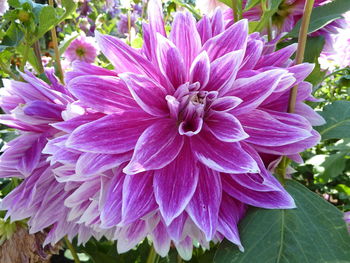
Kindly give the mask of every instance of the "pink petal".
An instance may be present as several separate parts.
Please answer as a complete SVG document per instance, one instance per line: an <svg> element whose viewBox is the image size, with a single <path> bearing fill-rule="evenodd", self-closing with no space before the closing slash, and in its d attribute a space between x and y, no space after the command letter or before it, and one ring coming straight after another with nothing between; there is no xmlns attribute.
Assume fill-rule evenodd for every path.
<svg viewBox="0 0 350 263"><path fill-rule="evenodd" d="M193 61L198 54L201 48L201 40L198 32L196 28L196 22L193 16L188 12L177 12L174 18L170 35L170 39L175 45L179 50L181 54L184 59L184 63L186 71L188 72Z"/></svg>
<svg viewBox="0 0 350 263"><path fill-rule="evenodd" d="M246 210L244 204L224 193L223 194L222 201L221 203L217 230L224 235L226 239L237 245L243 252L243 248L239 236L239 232L237 226L245 211Z"/></svg>
<svg viewBox="0 0 350 263"><path fill-rule="evenodd" d="M87 106L97 110L104 113L113 113L117 111L128 109L138 108L138 106L133 99L129 91L125 85L123 81L118 78L109 76L81 76L83 77L78 77L69 82L68 87L72 94L76 96L81 102Z"/></svg>
<svg viewBox="0 0 350 263"><path fill-rule="evenodd" d="M243 126L245 131L249 134L249 138L246 139L247 142L252 143L259 145L270 146L278 146L290 144L307 138L311 136L311 134L309 130L302 129L293 125L289 125L282 122L272 116L264 111L258 110L254 110L249 113L240 116L240 120ZM289 117L293 118L292 113Z"/></svg>
<svg viewBox="0 0 350 263"><path fill-rule="evenodd" d="M210 74L210 78L208 83L206 86L206 90L218 90L221 94L225 94L228 90L232 89L232 85L234 82L241 63L243 58L244 54L242 50L236 50L222 56L211 63Z"/></svg>
<svg viewBox="0 0 350 263"><path fill-rule="evenodd" d="M147 234L147 229L146 222L142 220L139 220L125 227L121 228L120 232L118 234L117 249L118 253L124 253L128 251L133 248L145 238Z"/></svg>
<svg viewBox="0 0 350 263"><path fill-rule="evenodd" d="M104 228L108 228L113 227L120 223L122 214L122 198L123 184L125 179L125 175L121 171L119 168L115 173L112 179L107 182L107 184L104 184L102 190L104 191L101 193L106 195L103 199L103 203L100 204L101 213L100 217L102 226Z"/></svg>
<svg viewBox="0 0 350 263"><path fill-rule="evenodd" d="M145 172L146 173L142 173L134 175L126 175L123 186L122 212L122 219L119 225L121 226L125 226L135 221L144 216L157 209L157 205L154 197L152 185L153 185L153 174Z"/></svg>
<svg viewBox="0 0 350 263"><path fill-rule="evenodd" d="M248 24L247 20L243 19L236 23L220 34L208 40L203 46L203 50L206 50L208 54L211 61L213 61L218 58L232 51L238 50L245 49L247 43L248 29Z"/></svg>
<svg viewBox="0 0 350 263"><path fill-rule="evenodd" d="M170 249L170 243L171 241L169 236L167 232L167 228L165 226L162 222L159 222L155 229L152 231L150 235L152 239L155 251L162 257L166 257Z"/></svg>
<svg viewBox="0 0 350 263"><path fill-rule="evenodd" d="M114 154L92 153L87 153L82 154L79 158L76 164L76 174L79 175L89 176L92 175L99 174L109 169L116 167L125 162L130 160L132 153L130 152L118 154Z"/></svg>
<svg viewBox="0 0 350 263"><path fill-rule="evenodd" d="M148 78L144 76L131 73L120 74L121 79L124 80L130 92L137 103L144 111L154 116L165 116L169 114L165 97L166 97L167 93L165 89L157 83Z"/></svg>
<svg viewBox="0 0 350 263"><path fill-rule="evenodd" d="M270 66L281 67L285 66L285 65L290 58L295 52L297 48L297 44L293 44L279 50L266 55L261 56L259 61L256 65L255 68L270 67Z"/></svg>
<svg viewBox="0 0 350 263"><path fill-rule="evenodd" d="M206 127L210 130L215 137L220 140L226 142L235 142L246 139L249 135L244 131L242 126L238 119L233 116L232 114L228 113L211 111L210 116L205 122Z"/></svg>
<svg viewBox="0 0 350 263"><path fill-rule="evenodd" d="M186 209L189 215L194 222L205 234L207 241L211 240L215 234L218 220L218 216L222 195L222 190L220 176L218 172L212 170L202 165L200 167L200 175L197 188L193 196Z"/></svg>
<svg viewBox="0 0 350 263"><path fill-rule="evenodd" d="M226 95L232 96L236 96L242 99L243 101L238 107L233 110L235 115L247 112L259 106L274 90L277 86L279 82L287 71L280 69L274 70L269 70L248 78L244 78L238 79L234 82L234 88L229 91Z"/></svg>
<svg viewBox="0 0 350 263"><path fill-rule="evenodd" d="M157 33L157 52L156 52L158 64L161 72L167 77L175 89L186 82L188 78L187 74L188 70L186 70L183 57L177 47L170 41L165 37Z"/></svg>
<svg viewBox="0 0 350 263"><path fill-rule="evenodd" d="M138 140L134 152L132 159L123 171L127 174L132 174L139 173L144 171L163 168L174 160L183 146L184 138L178 134L176 124L173 119L164 119L156 122L145 130Z"/></svg>
<svg viewBox="0 0 350 263"><path fill-rule="evenodd" d="M178 155L176 159L163 169L157 170L154 173L154 178L153 185L155 197L161 213L166 225L168 225L177 217L182 213L193 195L197 186L199 171L196 166L195 161L189 147L184 146L182 150Z"/></svg>
<svg viewBox="0 0 350 263"><path fill-rule="evenodd" d="M133 149L139 137L146 128L154 122L149 116L135 112L121 112L106 116L100 119L83 125L78 128L72 133L70 135L66 143L67 147L86 152L96 153L115 154L123 153Z"/></svg>
<svg viewBox="0 0 350 263"><path fill-rule="evenodd" d="M208 84L210 73L210 63L208 55L205 51L203 51L195 58L191 66L190 71L190 82L192 83L199 82L202 89L203 88Z"/></svg>
<svg viewBox="0 0 350 263"><path fill-rule="evenodd" d="M195 155L200 162L214 170L221 172L234 173L256 172L260 170L259 169L256 163L241 147L239 143L235 142L231 143L227 142L223 142L217 139L208 131L202 130L201 134L191 137L191 146Z"/></svg>
<svg viewBox="0 0 350 263"><path fill-rule="evenodd" d="M198 33L199 33L201 39L201 43L204 44L208 39L212 38L212 29L210 20L207 16L203 16L202 19L200 19L196 25Z"/></svg>

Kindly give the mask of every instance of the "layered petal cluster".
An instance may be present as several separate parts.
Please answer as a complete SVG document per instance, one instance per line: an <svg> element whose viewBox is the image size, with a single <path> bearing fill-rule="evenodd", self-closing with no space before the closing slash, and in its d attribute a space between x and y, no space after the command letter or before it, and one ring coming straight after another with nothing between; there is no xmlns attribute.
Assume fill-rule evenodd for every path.
<svg viewBox="0 0 350 263"><path fill-rule="evenodd" d="M72 41L64 53L64 57L70 62L76 61L77 60L86 62L91 63L93 63L97 55L98 51L94 39L91 37L86 37L83 33L76 38Z"/></svg>
<svg viewBox="0 0 350 263"><path fill-rule="evenodd" d="M286 209L295 207L293 199L266 168L283 154L300 162L298 153L316 144L320 137L311 126L325 123L303 100L315 100L311 95L311 84L303 81L313 68L310 64L294 65L290 58L296 50L295 44L274 52L274 45L266 43L257 33L249 35L247 19L225 28L222 11L217 10L211 18L205 16L197 23L190 13L176 13L169 37L166 35L160 2L153 0L148 5L149 23L143 24L144 44L141 50L134 49L112 36L97 34L97 40L101 50L114 66L113 71L82 62L73 63L74 70L66 74L67 89L63 88L47 110L59 106L63 97L68 99L60 107L60 116L44 123L37 122L39 110L26 111L26 105L34 100L45 101L47 94L22 102L26 88L3 98L7 101L1 105L8 112L12 127L26 131L22 119L30 127L29 134L40 134L47 141L37 152L44 164L20 176L27 179L3 201L3 207L9 210L12 219L31 217L29 223L33 232L54 224L48 242L56 242L63 232L71 236L78 234L82 243L92 235L117 240L118 252L124 252L134 247L147 236L152 240L156 251L162 256L166 256L172 243L184 259L191 258L193 243L209 249L209 241L217 242L225 238L242 248L237 227L248 205L270 209ZM295 114L286 113L290 89L295 85L299 85ZM42 94L44 84L36 79L33 89L39 87ZM39 218L44 211L51 217ZM13 153L7 155L16 159ZM23 164L21 160L16 170Z"/></svg>
<svg viewBox="0 0 350 263"><path fill-rule="evenodd" d="M280 36L280 34L285 32L289 32L293 29L297 22L301 19L304 12L305 0L283 0L279 6L277 11L273 14L272 19L272 31L274 38ZM337 50L335 46L336 42L333 36L339 33L341 29L345 28L347 24L344 18L340 18L328 24L324 27L310 34L312 36L323 36L325 39L325 45L322 53L333 53ZM257 6L243 13L243 17L247 18L250 21L259 21L263 13L261 5L257 5ZM228 25L231 25L233 20L233 14L231 9L226 10L224 15L226 21ZM329 3L332 1L326 0L315 0L314 7L318 7ZM243 0L244 4L247 2Z"/></svg>

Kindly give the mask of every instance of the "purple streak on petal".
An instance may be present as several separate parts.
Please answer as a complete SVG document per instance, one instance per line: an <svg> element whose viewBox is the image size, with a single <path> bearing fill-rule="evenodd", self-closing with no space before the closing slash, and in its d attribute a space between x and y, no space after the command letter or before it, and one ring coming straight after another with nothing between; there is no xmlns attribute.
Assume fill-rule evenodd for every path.
<svg viewBox="0 0 350 263"><path fill-rule="evenodd" d="M104 185L103 184L102 193L105 195L102 202L100 203L101 215L100 214L101 222L101 228L108 228L113 227L120 223L122 216L122 196L123 186L125 175L121 171L121 169L117 169L112 178Z"/></svg>
<svg viewBox="0 0 350 263"><path fill-rule="evenodd" d="M165 116L169 115L167 105L165 98L168 92L161 86L159 84L144 76L131 73L125 73L120 75L120 77L126 84L130 92L134 99L141 108L146 112L154 116Z"/></svg>
<svg viewBox="0 0 350 263"><path fill-rule="evenodd" d="M129 91L125 85L123 81L118 78L110 76L84 76L75 78L69 82L68 87L71 93L79 99L83 104L96 110L105 113L112 113L124 110L137 109L138 106L133 99Z"/></svg>
<svg viewBox="0 0 350 263"><path fill-rule="evenodd" d="M122 219L119 225L121 226L125 226L132 223L153 211L157 209L157 205L155 200L152 186L153 184L153 174L148 172L138 174L134 175L126 175L123 186L122 211Z"/></svg>
<svg viewBox="0 0 350 263"><path fill-rule="evenodd" d="M264 111L258 110L254 110L246 114L240 116L240 119L245 131L249 134L249 138L246 139L246 142L264 146L279 146L294 143L312 136L309 130L302 129L294 125L289 125L275 118L271 115ZM293 114L290 114L290 117L293 118Z"/></svg>
<svg viewBox="0 0 350 263"><path fill-rule="evenodd" d="M117 73L113 71L104 68L88 63L81 61L73 61L72 66L73 70L71 71L66 72L65 77L65 82L68 83L73 79L80 76L98 75L99 76L112 76L117 77Z"/></svg>
<svg viewBox="0 0 350 263"><path fill-rule="evenodd" d="M218 58L230 52L237 50L244 50L246 46L247 42L248 30L248 24L247 20L243 19L236 23L226 30L220 34L210 39L204 44L203 49L207 51L208 54L211 61L213 61Z"/></svg>
<svg viewBox="0 0 350 263"><path fill-rule="evenodd" d="M189 215L194 222L205 234L207 242L211 240L215 234L218 220L218 216L222 195L222 189L220 177L219 173L201 165L200 168L200 175L197 188L193 196L186 209Z"/></svg>
<svg viewBox="0 0 350 263"><path fill-rule="evenodd" d="M167 226L177 217L182 213L193 195L197 186L199 171L196 164L190 149L184 146L182 150L174 161L164 168L154 172L154 176L153 187L156 200L159 206L159 210Z"/></svg>
<svg viewBox="0 0 350 263"><path fill-rule="evenodd" d="M222 12L220 8L217 8L214 13L212 17L211 16L212 31L212 35L215 36L223 32L224 30L224 21Z"/></svg>
<svg viewBox="0 0 350 263"><path fill-rule="evenodd" d="M312 108L306 104L299 102L297 102L295 108L295 113L300 115L304 117L309 121L312 126L320 126L325 124L326 122L324 118L320 115Z"/></svg>
<svg viewBox="0 0 350 263"><path fill-rule="evenodd" d="M238 107L232 110L236 115L244 113L257 107L272 93L277 86L283 75L287 73L285 70L277 69L273 70L266 71L252 77L238 79L234 82L233 87L226 95L232 96L236 96L242 99L243 101Z"/></svg>
<svg viewBox="0 0 350 263"><path fill-rule="evenodd" d="M202 89L203 88L208 84L210 73L210 63L208 55L205 51L203 51L195 58L191 66L190 71L190 80L189 78L190 83L192 83L199 82Z"/></svg>
<svg viewBox="0 0 350 263"><path fill-rule="evenodd" d="M249 136L244 130L239 120L229 113L211 111L210 116L205 122L206 126L215 137L220 140L226 142L235 142L240 141L245 139Z"/></svg>
<svg viewBox="0 0 350 263"><path fill-rule="evenodd" d="M216 111L223 112L229 111L235 108L240 104L242 103L242 99L239 98L234 96L226 96L224 97L218 98L215 100L213 102L210 107L211 109Z"/></svg>
<svg viewBox="0 0 350 263"><path fill-rule="evenodd" d="M246 52L241 66L240 71L253 69L257 63L262 53L263 47L263 42L259 40L251 40L249 41L248 42Z"/></svg>
<svg viewBox="0 0 350 263"><path fill-rule="evenodd" d="M51 124L54 128L58 129L67 133L71 133L72 132L80 126L99 119L107 115L100 113L89 113L87 114L75 117L71 119L61 122Z"/></svg>
<svg viewBox="0 0 350 263"><path fill-rule="evenodd" d="M212 38L212 29L210 20L207 16L203 16L201 20L200 19L196 26L200 36L202 45L204 45L204 44L208 39Z"/></svg>
<svg viewBox="0 0 350 263"><path fill-rule="evenodd" d="M253 206L265 208L270 209L286 209L295 208L295 204L293 199L285 190L264 192L256 191L244 187L236 182L234 178L235 175L222 174L222 180L223 190L230 195L235 198L242 202Z"/></svg>
<svg viewBox="0 0 350 263"><path fill-rule="evenodd" d="M222 201L221 203L217 230L221 233L230 241L238 246L241 251L244 251L243 247L240 240L238 228L237 226L239 221L245 213L245 207L243 203L233 198L225 193L223 193Z"/></svg>
<svg viewBox="0 0 350 263"><path fill-rule="evenodd" d="M184 58L181 54L179 50L171 41L159 34L158 33L156 37L157 43L157 49L156 54L158 63L160 70L164 76L166 76L176 90L180 85L185 83L188 79L187 72L189 71L185 69Z"/></svg>
<svg viewBox="0 0 350 263"><path fill-rule="evenodd" d="M171 240L167 232L167 229L164 224L160 221L154 230L150 233L151 239L152 239L155 251L162 257L166 257L170 249L170 246Z"/></svg>
<svg viewBox="0 0 350 263"><path fill-rule="evenodd" d="M235 80L237 73L239 69L239 66L242 61L244 55L242 50L238 50L225 54L211 63L210 68L210 76L208 84L206 86L205 90L215 90L220 91L221 94L225 94L228 90L232 89L232 85Z"/></svg>
<svg viewBox="0 0 350 263"><path fill-rule="evenodd" d="M120 232L118 234L117 249L118 253L124 253L128 251L134 247L139 243L146 237L147 233L147 231L146 222L142 220L139 220L125 227L121 228Z"/></svg>
<svg viewBox="0 0 350 263"><path fill-rule="evenodd" d="M111 154L95 153L91 153L87 152L82 154L79 158L76 164L76 175L82 175L87 176L99 174L109 169L116 167L125 162L130 160L133 152L129 152L118 154Z"/></svg>
<svg viewBox="0 0 350 263"><path fill-rule="evenodd" d="M269 67L272 66L278 67L282 67L286 64L289 59L295 52L297 48L297 44L293 44L288 46L270 54L265 55L261 56L259 61L256 65L255 68Z"/></svg>
<svg viewBox="0 0 350 263"><path fill-rule="evenodd" d="M232 143L223 142L217 139L208 131L203 130L200 134L191 138L191 146L196 157L205 165L217 171L222 172L226 172L239 173L259 171L259 169L255 161L241 148L240 144L236 142ZM236 158L232 158L233 155Z"/></svg>
<svg viewBox="0 0 350 263"><path fill-rule="evenodd" d="M313 70L315 66L314 64L307 63L304 63L297 65L287 68L288 71L292 73L296 80L296 84L298 84L302 81L308 76L310 75L310 74Z"/></svg>
<svg viewBox="0 0 350 263"><path fill-rule="evenodd" d="M173 241L178 242L182 240L183 238L183 234L185 223L188 217L186 213L184 212L185 213L181 213L178 217L173 220L169 226L167 226L167 230L169 235Z"/></svg>
<svg viewBox="0 0 350 263"><path fill-rule="evenodd" d="M67 147L82 151L94 153L117 154L126 152L133 149L139 137L146 128L154 122L154 119L152 119L146 115L138 112L122 112L109 115L92 122L83 125L78 128L72 133L70 135L66 143Z"/></svg>
<svg viewBox="0 0 350 263"><path fill-rule="evenodd" d="M145 130L139 138L135 147L134 153L132 158L128 165L122 170L127 174L132 174L155 169L161 169L173 161L181 150L184 140L184 138L178 134L176 124L173 119L162 119L164 120L159 120Z"/></svg>
<svg viewBox="0 0 350 263"><path fill-rule="evenodd" d="M198 32L196 28L196 22L194 17L188 12L177 12L174 18L170 35L170 39L175 45L179 49L180 53L184 59L184 63L186 72L188 72L193 61L199 53L201 46L201 40Z"/></svg>
<svg viewBox="0 0 350 263"><path fill-rule="evenodd" d="M112 63L116 69L117 73L130 72L138 74L145 74L149 77L159 80L159 75L155 66L138 52L120 40L114 37L100 34L101 33L96 33L96 39L102 52Z"/></svg>

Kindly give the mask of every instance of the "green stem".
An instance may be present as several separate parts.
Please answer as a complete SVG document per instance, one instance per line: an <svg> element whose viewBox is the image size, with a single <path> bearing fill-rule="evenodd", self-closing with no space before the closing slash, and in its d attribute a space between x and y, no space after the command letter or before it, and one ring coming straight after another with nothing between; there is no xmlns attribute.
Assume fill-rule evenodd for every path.
<svg viewBox="0 0 350 263"><path fill-rule="evenodd" d="M39 71L38 73L40 74L44 73L44 67L43 69L41 54L40 45L39 41L36 41L33 46L33 48L36 59L38 63L39 69L38 67Z"/></svg>
<svg viewBox="0 0 350 263"><path fill-rule="evenodd" d="M350 71L350 67L345 67L347 68L343 68L335 71L327 75L323 78L323 81L328 78L334 75L336 75L340 73L338 72L346 71Z"/></svg>
<svg viewBox="0 0 350 263"><path fill-rule="evenodd" d="M304 13L302 18L302 22L299 34L298 42L298 46L296 56L296 64L299 64L303 62L307 38L308 29L312 10L313 8L314 0L306 0L304 8ZM290 161L286 156L283 156L282 159L277 168L277 173L279 181L283 184L285 183L286 171ZM298 87L296 84L291 90L288 105L288 113L294 113L298 88Z"/></svg>
<svg viewBox="0 0 350 263"><path fill-rule="evenodd" d="M152 246L149 253L147 260L147 262L145 263L157 263L158 261L158 256L153 246L152 244Z"/></svg>
<svg viewBox="0 0 350 263"><path fill-rule="evenodd" d="M301 26L299 34L298 42L298 46L296 54L296 64L299 64L303 62L304 58L305 49L307 40L307 36L309 25L311 15L314 3L314 0L306 0L306 2L304 8L304 14L303 14ZM289 113L293 113L295 109L295 108L298 86L296 85L291 89L288 106L288 111Z"/></svg>
<svg viewBox="0 0 350 263"><path fill-rule="evenodd" d="M64 76L62 68L60 59L60 55L59 51L58 44L57 36L55 27L54 26L51 30L52 40L54 48L55 56L55 60L57 65L57 69L59 73L59 78L62 84L64 84ZM54 7L54 2L53 0L49 0L49 5L53 7Z"/></svg>
<svg viewBox="0 0 350 263"><path fill-rule="evenodd" d="M239 1L237 0L232 0L232 4L233 16L233 21L236 22L240 20L239 13L238 9L239 11L238 5Z"/></svg>
<svg viewBox="0 0 350 263"><path fill-rule="evenodd" d="M75 250L72 244L67 237L66 235L64 238L64 240L65 242L72 255L74 259L74 262L76 263L80 263L80 261L76 251Z"/></svg>
<svg viewBox="0 0 350 263"><path fill-rule="evenodd" d="M127 14L128 24L128 38L129 46L131 46L131 10L128 10Z"/></svg>

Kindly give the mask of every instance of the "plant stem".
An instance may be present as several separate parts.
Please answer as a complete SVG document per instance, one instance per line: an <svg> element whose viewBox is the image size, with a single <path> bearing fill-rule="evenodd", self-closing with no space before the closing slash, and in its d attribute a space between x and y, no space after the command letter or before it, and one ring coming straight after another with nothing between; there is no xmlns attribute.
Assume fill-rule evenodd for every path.
<svg viewBox="0 0 350 263"><path fill-rule="evenodd" d="M304 13L302 18L302 22L299 34L298 42L298 46L296 56L296 64L299 64L303 62L306 44L307 38L308 29L312 10L314 2L314 0L306 0L304 8ZM285 184L286 171L288 164L289 166L290 160L285 156L283 156L282 159L277 168L277 172L279 181L283 184ZM291 90L289 99L288 104L288 108L287 113L294 113L298 88L296 84Z"/></svg>
<svg viewBox="0 0 350 263"><path fill-rule="evenodd" d="M298 39L298 46L296 54L296 64L299 64L303 62L306 44L309 25L311 15L314 3L314 0L306 0L306 2L304 8L304 14L303 14L301 26ZM288 111L289 113L293 113L295 109L295 105L296 101L298 86L296 85L291 89L288 106Z"/></svg>
<svg viewBox="0 0 350 263"><path fill-rule="evenodd" d="M72 255L74 259L74 262L76 263L80 263L80 261L76 251L75 250L72 244L67 237L66 235L64 238L66 244Z"/></svg>
<svg viewBox="0 0 350 263"><path fill-rule="evenodd" d="M37 73L41 74L44 73L44 68L43 68L41 56L40 43L39 41L36 41L33 46L34 52L35 55L38 63L39 68L38 68L40 72Z"/></svg>
<svg viewBox="0 0 350 263"><path fill-rule="evenodd" d="M54 26L51 30L52 40L54 48L55 55L55 59L57 64L57 68L59 73L59 78L62 84L64 84L64 77L62 68L60 59L60 55L59 51L58 46L57 36L55 27ZM53 7L54 7L54 2L53 0L49 0L49 5Z"/></svg>
<svg viewBox="0 0 350 263"><path fill-rule="evenodd" d="M157 255L153 246L152 244L152 246L149 253L147 260L147 262L145 263L154 263L158 262L158 255Z"/></svg>
<svg viewBox="0 0 350 263"><path fill-rule="evenodd" d="M128 24L128 38L129 46L131 46L131 10L128 10L127 14Z"/></svg>
<svg viewBox="0 0 350 263"><path fill-rule="evenodd" d="M237 0L232 0L232 4L233 16L233 22L236 22L240 20L238 9L238 5L239 1Z"/></svg>

